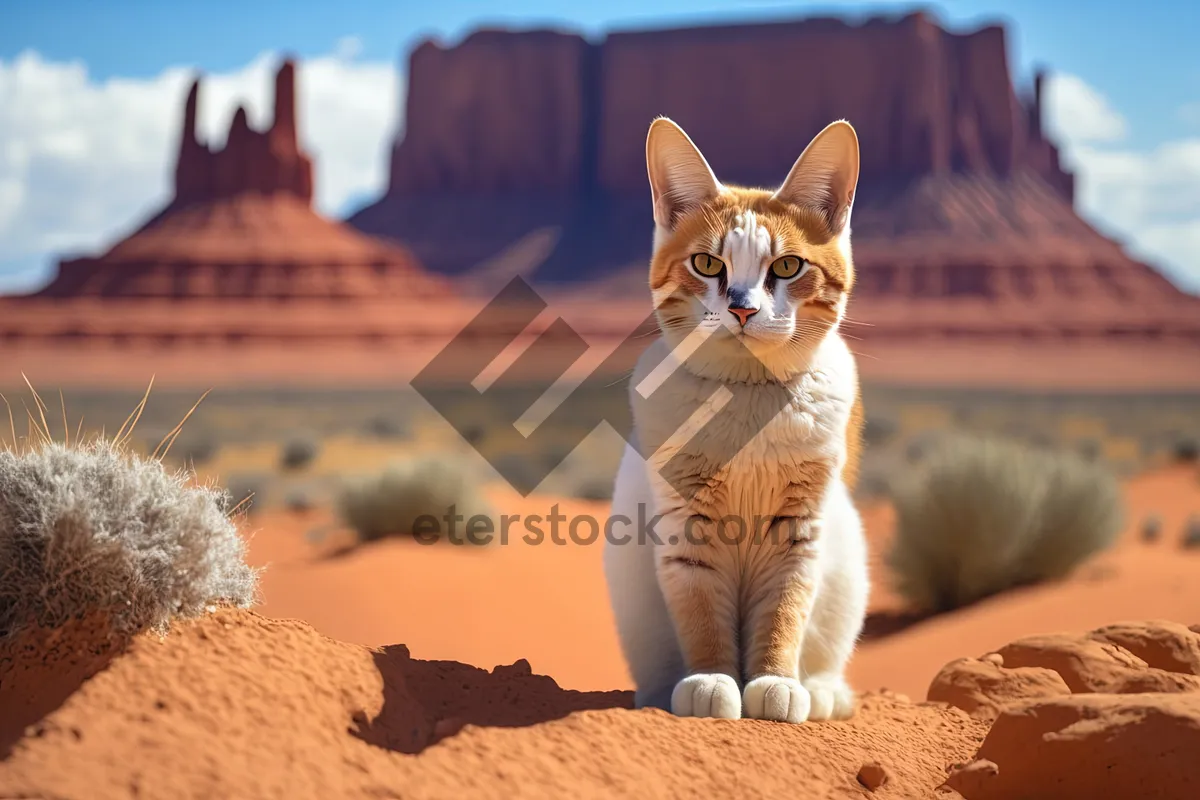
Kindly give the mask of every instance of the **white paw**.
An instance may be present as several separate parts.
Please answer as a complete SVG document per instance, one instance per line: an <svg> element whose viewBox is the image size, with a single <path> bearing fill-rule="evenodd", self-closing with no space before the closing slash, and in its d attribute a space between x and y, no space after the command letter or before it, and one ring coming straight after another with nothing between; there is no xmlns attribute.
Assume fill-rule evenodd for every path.
<svg viewBox="0 0 1200 800"><path fill-rule="evenodd" d="M736 681L729 675L717 673L701 673L690 675L682 680L676 685L671 698L672 713L677 716L694 717L708 717L728 719L739 719L741 715L741 696Z"/></svg>
<svg viewBox="0 0 1200 800"><path fill-rule="evenodd" d="M803 723L809 718L811 700L808 690L796 679L768 675L753 679L747 684L743 693L743 699L746 716L753 719L783 721L793 723Z"/></svg>
<svg viewBox="0 0 1200 800"><path fill-rule="evenodd" d="M811 697L811 710L809 716L810 720L845 720L853 716L855 708L855 694L841 677L834 678L820 676L806 679L803 683Z"/></svg>

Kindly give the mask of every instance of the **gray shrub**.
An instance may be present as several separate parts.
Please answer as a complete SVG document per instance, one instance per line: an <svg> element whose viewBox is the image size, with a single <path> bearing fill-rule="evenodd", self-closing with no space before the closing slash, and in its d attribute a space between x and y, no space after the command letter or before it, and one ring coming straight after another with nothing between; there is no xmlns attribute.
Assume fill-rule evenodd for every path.
<svg viewBox="0 0 1200 800"><path fill-rule="evenodd" d="M437 531L441 538L455 541L449 537L449 523L444 519L453 507L455 516L461 515L462 520L455 523L457 543L474 543L465 537L467 521L477 515L492 516L492 509L480 491L478 480L461 460L447 456L424 456L405 461L397 462L376 475L353 482L341 491L337 504L340 518L357 533L360 541L370 541L392 536L408 536L413 534L419 518L429 516L437 519Z"/></svg>
<svg viewBox="0 0 1200 800"><path fill-rule="evenodd" d="M258 575L245 561L246 546L227 514L228 498L221 490L189 484L187 473L168 473L161 463L125 452L104 441L78 446L47 444L22 453L0 451L0 638L9 637L29 626L57 627L70 619L94 612L105 613L116 630L128 633L147 628L164 630L173 617L196 617L212 604L247 607L254 602Z"/></svg>
<svg viewBox="0 0 1200 800"><path fill-rule="evenodd" d="M1010 441L986 438L958 437L941 442L914 473L895 484L896 536L889 560L899 591L919 610L946 611L1014 587L1062 577L1090 556L1112 544L1124 523L1120 488L1114 476L1102 466L1073 453L1035 449Z"/></svg>

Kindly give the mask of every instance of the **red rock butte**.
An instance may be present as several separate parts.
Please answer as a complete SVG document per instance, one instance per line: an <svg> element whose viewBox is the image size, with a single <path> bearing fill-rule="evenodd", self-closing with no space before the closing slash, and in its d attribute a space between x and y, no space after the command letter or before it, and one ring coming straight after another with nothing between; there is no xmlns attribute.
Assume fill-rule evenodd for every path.
<svg viewBox="0 0 1200 800"><path fill-rule="evenodd" d="M377 299L384 296L409 298L445 294L443 282L424 272L404 247L362 234L346 225L324 218L313 210L313 162L298 146L294 63L285 60L275 76L274 119L266 131L251 129L244 106L235 112L224 147L214 150L199 139L196 128L201 81L195 80L187 97L175 174L175 191L172 201L137 230L99 256L62 260L52 281L20 301L92 299L122 301L162 299L208 301L268 299L281 301Z"/></svg>
<svg viewBox="0 0 1200 800"><path fill-rule="evenodd" d="M846 118L857 128L862 148L862 171L853 223L858 282L850 313L871 326L858 332L866 340L1074 341L1080 339L1200 342L1200 300L1183 292L1081 219L1074 210L1074 181L1042 126L1042 74L1026 98L1019 98L1011 79L1003 27L992 25L965 34L946 31L924 12L896 19L872 18L856 25L837 19L614 33L595 43L570 33L479 31L449 49L429 40L411 52L404 136L394 146L388 192L348 220L363 231L404 241L426 265L447 274L469 271L538 232L551 231L554 245L525 266L541 286L597 281L622 294L643 285L652 225L643 149L648 125L657 115L669 116L687 129L723 181L776 186L812 136L832 120Z"/></svg>

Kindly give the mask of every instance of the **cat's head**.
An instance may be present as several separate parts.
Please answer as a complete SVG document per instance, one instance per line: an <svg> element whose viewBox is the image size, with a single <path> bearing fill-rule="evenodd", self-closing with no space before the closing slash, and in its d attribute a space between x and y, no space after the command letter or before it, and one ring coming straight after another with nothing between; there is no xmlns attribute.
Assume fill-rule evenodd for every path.
<svg viewBox="0 0 1200 800"><path fill-rule="evenodd" d="M850 218L859 172L859 143L853 127L843 120L832 123L817 135L799 157L777 191L723 185L688 135L670 119L659 118L651 125L647 141L647 165L652 192L655 232L650 284L662 333L674 347L697 326L720 332L725 340L742 344L729 349L745 355L747 350L776 374L803 365L814 348L840 322L854 279L850 240Z"/></svg>

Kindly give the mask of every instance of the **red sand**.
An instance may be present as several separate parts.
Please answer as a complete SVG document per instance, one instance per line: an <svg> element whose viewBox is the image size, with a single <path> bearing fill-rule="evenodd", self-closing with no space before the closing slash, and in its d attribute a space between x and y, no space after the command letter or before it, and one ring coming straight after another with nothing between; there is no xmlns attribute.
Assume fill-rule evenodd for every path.
<svg viewBox="0 0 1200 800"><path fill-rule="evenodd" d="M299 518L274 517L251 544L254 561L272 563L265 576L266 614L306 617L313 625L230 611L176 625L165 640L149 634L113 643L95 635L96 619L0 646L0 797L110 798L545 797L673 796L967 798L1200 797L1200 628L1165 622L1110 624L1133 619L1192 621L1200 617L1199 556L1182 554L1173 539L1200 492L1194 472L1179 469L1146 476L1128 486L1133 521L1150 509L1165 517L1164 540L1152 546L1129 541L1061 584L1010 594L864 644L852 667L856 686L868 692L852 721L803 725L680 719L659 711L630 711L627 691L568 691L628 688L606 602L599 546L514 543L482 548L389 541L338 555L306 543ZM500 494L494 500L508 513L546 513L553 501ZM479 665L513 664L488 671L453 661L417 661L403 645L372 649L327 638L316 632L378 645L405 640L419 658L452 658ZM888 509L867 513L876 548L887 542ZM563 502L561 514L603 514L603 504ZM872 691L884 684L909 696Z"/></svg>
<svg viewBox="0 0 1200 800"><path fill-rule="evenodd" d="M321 558L302 539L309 522L279 514L254 523L262 528L252 541L251 558L257 563L270 563L263 580L264 614L303 619L328 636L369 646L404 641L416 656L494 665L527 657L535 670L551 674L565 687L593 690L631 687L612 624L602 571L600 543L531 546L515 538L506 546L477 549L387 540L336 558ZM1126 618L1200 619L1200 552L1182 552L1176 542L1188 513L1200 512L1200 484L1194 468L1165 469L1133 480L1127 488L1131 534L1113 551L1090 563L1068 581L1014 592L909 627L902 633L863 642L850 667L855 687L865 690L885 688L916 698L922 697L939 667L955 657L980 654L1022 636L1098 626ZM864 511L873 553L873 609L887 612L902 608L890 590L880 556L889 541L892 515L888 506L875 506ZM565 516L606 513L601 504L498 493L494 502L507 513L546 513L556 501ZM1132 530L1149 511L1163 517L1163 539L1152 546L1133 541Z"/></svg>
<svg viewBox="0 0 1200 800"><path fill-rule="evenodd" d="M324 639L301 623L272 621L244 612L225 612L198 622L179 624L164 643L145 635L15 743L13 754L0 766L0 784L6 796L52 796L56 798L363 797L573 797L762 796L857 797L864 793L855 778L863 764L881 761L891 776L880 797L929 797L950 764L970 758L987 726L953 709L904 703L878 696L867 699L862 714L851 722L809 726L679 719L659 711L601 710L565 715L581 709L621 709L629 705L628 693L567 693L521 664L488 672L461 665L412 661L402 647L373 651ZM50 658L40 669L16 674L18 683L34 683L56 667Z"/></svg>
<svg viewBox="0 0 1200 800"><path fill-rule="evenodd" d="M302 623L269 620L248 612L224 611L197 621L177 623L165 639L143 634L102 654L92 626L76 624L56 633L54 648L35 635L0 648L0 749L0 792L6 797L104 798L327 797L843 797L920 798L953 796L939 787L946 781L966 798L1193 798L1200 785L1200 764L1192 756L1200 741L1200 635L1180 625L1139 623L1083 635L1014 643L986 660L994 673L1014 669L1042 673L1047 691L1011 691L1011 682L972 683L971 658L948 666L942 683L956 687L945 699L973 710L876 694L867 696L851 721L797 725L765 722L681 719L660 711L630 711L628 692L566 692L522 662L488 671L454 663L417 662L402 645L375 651L326 639ZM21 697L44 696L47 685L60 687L55 702L30 714ZM1127 684L1092 691L1119 672ZM990 702L988 714L970 701L982 691ZM1081 683L1072 695L1061 691L1061 682Z"/></svg>

